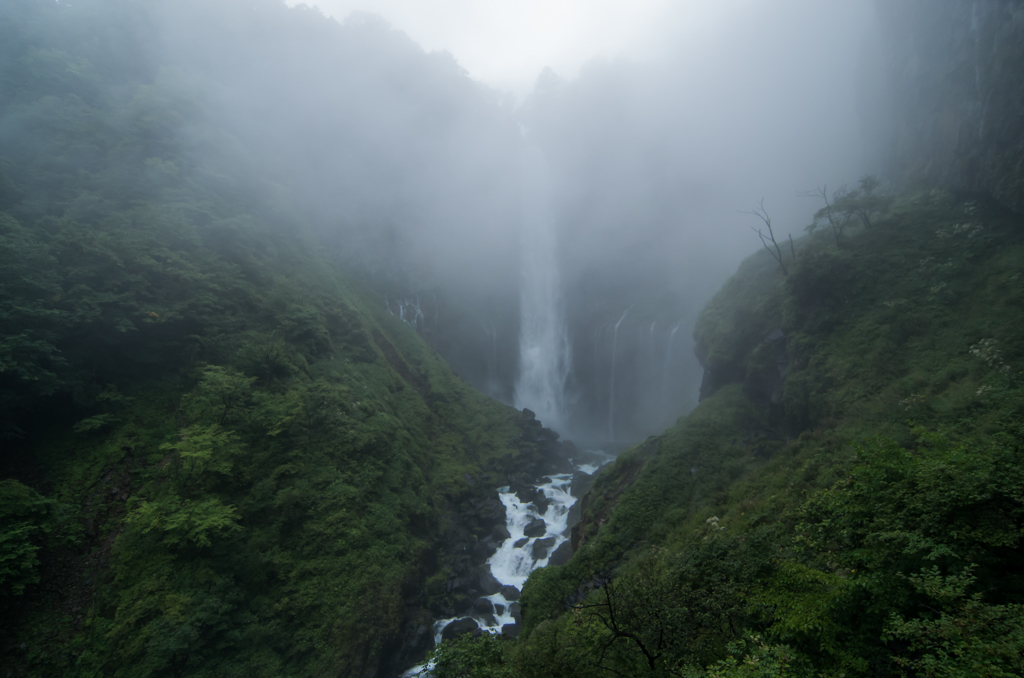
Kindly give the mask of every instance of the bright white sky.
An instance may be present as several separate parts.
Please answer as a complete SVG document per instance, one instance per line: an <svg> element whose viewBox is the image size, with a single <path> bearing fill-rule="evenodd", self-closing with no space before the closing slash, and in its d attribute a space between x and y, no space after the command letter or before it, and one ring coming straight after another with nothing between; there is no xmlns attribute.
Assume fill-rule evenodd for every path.
<svg viewBox="0 0 1024 678"><path fill-rule="evenodd" d="M522 96L528 93L541 70L548 65L561 77L573 78L584 63L597 55L612 58L623 56L644 61L686 42L700 42L723 20L757 0L304 0L304 4L313 5L342 22L353 10L377 14L408 35L428 51L449 51L474 79ZM298 0L288 0L289 4L299 4Z"/></svg>

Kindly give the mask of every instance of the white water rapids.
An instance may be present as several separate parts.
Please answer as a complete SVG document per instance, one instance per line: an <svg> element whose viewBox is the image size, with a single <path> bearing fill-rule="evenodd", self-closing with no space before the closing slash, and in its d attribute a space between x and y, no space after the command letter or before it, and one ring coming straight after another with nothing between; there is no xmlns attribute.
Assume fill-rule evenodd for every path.
<svg viewBox="0 0 1024 678"><path fill-rule="evenodd" d="M506 510L506 526L510 535L487 561L491 573L500 584L521 590L531 572L547 565L554 551L570 538L569 511L578 499L571 494L572 474L555 474L543 477L544 482L533 487L542 491L550 503L543 514L533 503L524 503L507 487L499 488L499 498ZM482 615L472 611L460 616L436 621L433 626L435 646L441 643L443 630L451 623L468 616L475 620L480 630L499 635L504 625L516 623L512 613L512 602L501 592L484 597L496 607L493 615ZM588 455L602 457L607 461L599 463L573 464L576 470L591 475L612 458L592 450ZM534 560L532 553L535 542L549 538L554 539L544 558ZM403 673L401 678L427 677L432 664L427 663L414 667ZM523 532L536 518L545 522L545 532L539 536L527 538Z"/></svg>

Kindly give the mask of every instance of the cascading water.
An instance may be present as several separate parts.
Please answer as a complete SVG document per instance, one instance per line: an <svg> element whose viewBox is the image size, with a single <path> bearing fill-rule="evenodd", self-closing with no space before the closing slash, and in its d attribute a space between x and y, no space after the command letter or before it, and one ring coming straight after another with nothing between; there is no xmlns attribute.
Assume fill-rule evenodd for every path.
<svg viewBox="0 0 1024 678"><path fill-rule="evenodd" d="M519 372L514 391L514 403L517 408L530 408L547 427L558 428L565 422L565 388L571 365L571 352L557 263L557 242L554 216L551 208L546 164L539 150L530 147L524 154L523 167L524 198L523 202L521 311Z"/></svg>
<svg viewBox="0 0 1024 678"><path fill-rule="evenodd" d="M555 552L570 538L569 521L570 510L577 500L571 491L573 473L545 475L533 488L542 492L547 500L547 506L542 508L531 502L525 502L508 487L499 488L499 498L506 511L506 525L509 535L487 561L490 572L503 587L501 592L482 597L492 605L492 611L487 613L474 612L472 618L481 632L501 634L511 625L518 625L518 594L532 571L546 566ZM582 462L573 464L574 470L591 476L614 458L598 450L588 450ZM433 628L435 645L441 643L445 628L465 617L454 617L435 621ZM401 674L401 678L431 677L432 661L412 668ZM542 525L542 531L531 530L538 522Z"/></svg>
<svg viewBox="0 0 1024 678"><path fill-rule="evenodd" d="M672 351L674 337L680 326L677 324L671 331L668 337L665 354L664 363L662 371L662 403L667 409L670 405L669 396L669 376L671 367Z"/></svg>
<svg viewBox="0 0 1024 678"><path fill-rule="evenodd" d="M483 331L487 338L488 348L486 364L487 375L486 375L488 391L492 394L496 393L500 388L500 378L498 374L497 345L497 330L495 325L492 321L483 325Z"/></svg>
<svg viewBox="0 0 1024 678"><path fill-rule="evenodd" d="M614 327L611 360L609 402L609 439L615 441L614 423L615 387L615 375L616 357L619 327L625 319L632 307L629 307L623 314Z"/></svg>
<svg viewBox="0 0 1024 678"><path fill-rule="evenodd" d="M420 298L417 296L412 299L400 299L392 300L386 297L386 309L390 315L396 316L419 332L422 328L426 320L425 316L420 304Z"/></svg>

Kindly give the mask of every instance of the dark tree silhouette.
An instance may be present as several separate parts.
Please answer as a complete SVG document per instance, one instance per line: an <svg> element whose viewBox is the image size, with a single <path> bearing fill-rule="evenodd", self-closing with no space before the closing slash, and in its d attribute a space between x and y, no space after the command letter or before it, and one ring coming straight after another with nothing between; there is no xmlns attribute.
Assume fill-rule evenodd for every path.
<svg viewBox="0 0 1024 678"><path fill-rule="evenodd" d="M782 253L774 235L771 218L764 207L764 199L762 198L757 208L743 213L753 214L762 220L767 228L769 234L766 239L762 229L758 229L752 228L759 236L764 246L778 263L783 273L788 276L788 270L784 262ZM795 248L790 237L791 249L795 261ZM770 239L771 246L767 243Z"/></svg>

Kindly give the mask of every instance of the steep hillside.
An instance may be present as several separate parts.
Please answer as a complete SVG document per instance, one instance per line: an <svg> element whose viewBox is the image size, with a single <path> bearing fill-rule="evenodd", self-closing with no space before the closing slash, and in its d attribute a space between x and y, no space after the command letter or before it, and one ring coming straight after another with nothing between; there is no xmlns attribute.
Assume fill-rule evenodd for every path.
<svg viewBox="0 0 1024 678"><path fill-rule="evenodd" d="M788 276L765 251L750 257L703 311L695 334L706 371L701 404L667 431L624 453L596 482L583 501L582 519L572 533L577 552L567 565L536 572L524 590L525 639L517 648L499 647L513 676L654 675L1017 675L1024 666L1024 583L1017 564L1024 553L1022 318L1024 221L995 203L934 191L901 196L837 247L832 232L811 234L786 261ZM483 650L467 643L449 651L454 664Z"/></svg>
<svg viewBox="0 0 1024 678"><path fill-rule="evenodd" d="M486 398L466 385L367 285L363 275L336 264L352 250L325 249L309 227L310 210L222 120L201 73L154 63L145 32L157 9L178 9L179 3L95 2L68 4L19 0L0 9L0 424L3 445L0 487L0 653L5 674L14 676L389 675L414 664L432 647L431 621L467 608L483 560L496 549L491 530L505 521L495 488L542 474L561 446L533 418ZM322 18L269 3L190 4L251 19L265 9L292 28L342 30ZM385 41L395 39L388 31L353 28L339 40ZM406 51L401 57L414 62L427 56Z"/></svg>

